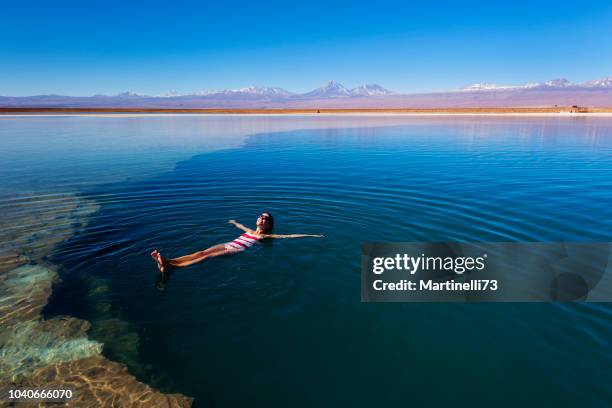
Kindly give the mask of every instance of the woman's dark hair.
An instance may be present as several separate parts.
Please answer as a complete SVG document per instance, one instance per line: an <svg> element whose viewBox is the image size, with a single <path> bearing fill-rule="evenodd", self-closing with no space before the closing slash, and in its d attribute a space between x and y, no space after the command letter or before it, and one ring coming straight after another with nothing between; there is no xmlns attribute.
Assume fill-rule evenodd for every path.
<svg viewBox="0 0 612 408"><path fill-rule="evenodd" d="M267 233L272 231L274 227L274 221L273 217L271 213L267 211L266 211L262 212L262 215L265 215L264 214L268 216L267 220L268 220L266 227L267 227L265 231Z"/></svg>

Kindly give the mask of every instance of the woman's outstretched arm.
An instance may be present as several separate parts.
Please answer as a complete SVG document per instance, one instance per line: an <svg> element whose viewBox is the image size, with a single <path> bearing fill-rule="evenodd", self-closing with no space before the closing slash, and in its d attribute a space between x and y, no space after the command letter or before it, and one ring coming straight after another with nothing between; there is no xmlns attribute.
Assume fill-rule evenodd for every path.
<svg viewBox="0 0 612 408"><path fill-rule="evenodd" d="M311 237L315 237L320 238L325 236L321 234L290 234L286 235L276 234L266 234L265 233L264 238L300 238Z"/></svg>
<svg viewBox="0 0 612 408"><path fill-rule="evenodd" d="M242 230L249 233L254 233L254 231L253 230L248 228L242 224L241 224L234 220L229 220L228 223L233 225Z"/></svg>

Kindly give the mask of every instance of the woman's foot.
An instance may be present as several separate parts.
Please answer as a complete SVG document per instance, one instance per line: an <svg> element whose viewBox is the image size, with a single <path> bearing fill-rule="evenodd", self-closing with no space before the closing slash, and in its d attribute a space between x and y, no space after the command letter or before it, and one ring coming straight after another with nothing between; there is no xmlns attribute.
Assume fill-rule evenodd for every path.
<svg viewBox="0 0 612 408"><path fill-rule="evenodd" d="M156 250L154 250L151 254L152 258L156 261L159 271L162 273L165 271L168 265L166 259Z"/></svg>

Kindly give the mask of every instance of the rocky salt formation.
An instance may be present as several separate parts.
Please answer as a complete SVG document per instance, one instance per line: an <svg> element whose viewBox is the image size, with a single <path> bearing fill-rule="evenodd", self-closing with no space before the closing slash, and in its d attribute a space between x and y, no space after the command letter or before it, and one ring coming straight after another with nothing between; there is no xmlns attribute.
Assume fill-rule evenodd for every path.
<svg viewBox="0 0 612 408"><path fill-rule="evenodd" d="M45 263L45 258L56 245L70 237L83 226L86 217L97 210L96 206L73 197L63 197L60 205L49 208L48 202L25 206L16 205L4 213L0 225L0 386L15 386L33 388L72 388L75 397L63 407L191 407L194 400L178 394L163 394L140 382L128 372L124 365L111 361L101 355L103 344L88 338L87 333L91 326L89 322L65 315L43 320L41 313L48 300L57 275L52 266ZM19 404L20 408L46 406L42 403ZM0 402L0 408L12 405Z"/></svg>
<svg viewBox="0 0 612 408"><path fill-rule="evenodd" d="M58 244L68 239L85 227L89 216L99 210L98 205L89 200L80 199L72 195L57 195L38 197L27 196L16 199L14 203L0 207L1 214L0 221L0 274L16 265L41 261Z"/></svg>
<svg viewBox="0 0 612 408"><path fill-rule="evenodd" d="M121 364L110 361L100 356L77 360L66 363L61 363L36 370L33 375L23 382L24 386L32 388L43 386L49 388L69 388L74 390L74 398L65 406L70 407L171 407L190 407L193 403L191 399L179 394L164 394L154 391L148 386L139 382L127 372L127 368Z"/></svg>
<svg viewBox="0 0 612 408"><path fill-rule="evenodd" d="M51 292L52 284L56 277L55 273L49 269L38 265L25 265L5 273L0 284L0 377L6 380L17 381L22 377L31 375L35 369L57 363L99 355L102 350L102 345L87 339L86 331L89 327L88 323L77 319L57 317L49 320L41 320L40 313Z"/></svg>
<svg viewBox="0 0 612 408"><path fill-rule="evenodd" d="M2 275L6 272L17 267L28 263L30 259L16 251L12 250L6 250L0 254L0 279L2 279Z"/></svg>
<svg viewBox="0 0 612 408"><path fill-rule="evenodd" d="M2 334L11 327L18 325L19 323L32 321L38 319L42 310L46 303L51 291L52 285L57 276L55 272L43 267L34 265L24 265L4 273L0 275L0 327L3 328Z"/></svg>

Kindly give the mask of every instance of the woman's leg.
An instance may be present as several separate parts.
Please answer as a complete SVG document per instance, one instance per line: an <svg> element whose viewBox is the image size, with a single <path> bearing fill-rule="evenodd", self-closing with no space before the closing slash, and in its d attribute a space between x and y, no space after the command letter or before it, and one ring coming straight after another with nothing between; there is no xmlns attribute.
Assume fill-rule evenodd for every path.
<svg viewBox="0 0 612 408"><path fill-rule="evenodd" d="M201 251L191 254L183 256L177 258L169 259L168 261L170 264L186 262L191 260L198 259L211 253L219 251L220 249L224 249L224 244L219 244L214 246L213 246Z"/></svg>
<svg viewBox="0 0 612 408"><path fill-rule="evenodd" d="M192 254L172 259L167 259L160 254L156 249L150 254L156 261L161 272L164 272L167 267L186 267L202 261L208 258L234 252L226 250L224 244L220 244Z"/></svg>
<svg viewBox="0 0 612 408"><path fill-rule="evenodd" d="M206 259L230 253L235 251L229 251L225 249L223 245L219 246L213 247L205 251L203 251L196 256L188 259L183 259L184 257L168 260L168 265L175 267L184 267L192 265L201 262Z"/></svg>

